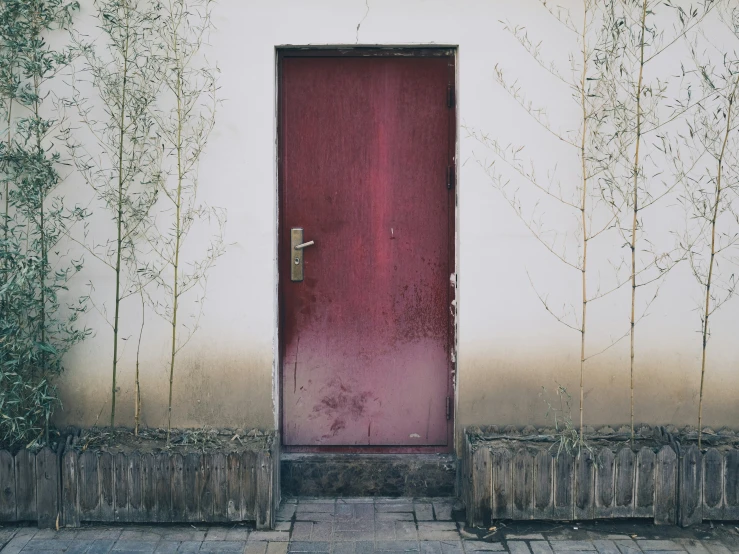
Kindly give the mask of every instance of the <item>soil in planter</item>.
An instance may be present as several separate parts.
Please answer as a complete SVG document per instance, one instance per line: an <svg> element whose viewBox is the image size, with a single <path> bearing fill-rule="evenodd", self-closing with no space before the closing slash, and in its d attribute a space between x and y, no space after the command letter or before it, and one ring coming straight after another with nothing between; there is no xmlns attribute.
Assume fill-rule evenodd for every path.
<svg viewBox="0 0 739 554"><path fill-rule="evenodd" d="M493 448L530 447L547 448L556 453L560 449L561 435L554 428L543 428L537 429L531 426L520 428L509 426L502 429L494 425L489 426L473 426L467 428L467 434L472 445L485 444ZM682 449L698 443L698 434L696 429L690 426L680 429L672 425L664 426L639 425L636 430L633 446L636 451L643 447L658 449L665 445L679 445ZM587 428L583 441L588 449L599 449L605 447L616 450L630 445L630 428L622 427L617 430L607 426L599 429ZM709 428L704 428L702 436L702 449L715 448L721 451L739 448L739 435L731 429L722 429L717 432Z"/></svg>
<svg viewBox="0 0 739 554"><path fill-rule="evenodd" d="M67 434L68 448L72 448L81 452L91 448L100 451L119 452L128 453L136 451L143 453L154 453L168 451L184 454L216 451L223 452L263 451L270 450L275 438L274 432L255 429L216 429L212 428L192 429L172 429L169 446L166 440L167 434L166 429L149 428L139 429L139 434L135 435L132 429L124 428L90 428L88 429L70 429Z"/></svg>

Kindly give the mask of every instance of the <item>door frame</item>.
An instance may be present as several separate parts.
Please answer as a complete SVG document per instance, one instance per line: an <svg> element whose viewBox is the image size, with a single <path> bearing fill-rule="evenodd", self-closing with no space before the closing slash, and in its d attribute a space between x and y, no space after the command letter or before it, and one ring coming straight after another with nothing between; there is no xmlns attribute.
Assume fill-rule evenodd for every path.
<svg viewBox="0 0 739 554"><path fill-rule="evenodd" d="M449 114L448 158L453 168L452 185L449 195L449 261L453 272L448 290L449 319L448 334L450 353L447 391L451 399L450 414L447 427L447 444L443 446L293 446L280 445L285 453L320 453L411 454L450 453L455 450L455 438L457 403L457 366L458 262L457 254L458 220L458 167L456 161L458 157L457 100L457 46L449 45L377 46L299 46L289 45L276 47L276 164L277 186L277 216L275 270L277 278L277 327L274 393L277 399L276 423L282 437L284 413L282 387L285 346L282 340L285 310L282 279L279 270L280 254L284 245L282 241L284 221L281 216L284 212L284 162L282 133L283 95L282 77L283 59L298 57L450 57L450 82L454 83L451 93L452 105Z"/></svg>

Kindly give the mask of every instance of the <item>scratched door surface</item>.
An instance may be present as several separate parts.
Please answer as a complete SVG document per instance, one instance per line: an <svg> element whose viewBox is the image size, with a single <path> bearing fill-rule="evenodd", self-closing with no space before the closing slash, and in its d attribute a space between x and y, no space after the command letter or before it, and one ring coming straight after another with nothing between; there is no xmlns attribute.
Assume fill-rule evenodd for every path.
<svg viewBox="0 0 739 554"><path fill-rule="evenodd" d="M453 57L349 57L341 56L282 57L280 91L280 269L283 442L290 446L442 446L448 444L450 379L450 303L452 299L454 196L448 185L449 166L453 163L454 120L450 90L454 77ZM294 263L289 230L303 227L305 241L316 241L304 250L304 281L291 282L290 264Z"/></svg>

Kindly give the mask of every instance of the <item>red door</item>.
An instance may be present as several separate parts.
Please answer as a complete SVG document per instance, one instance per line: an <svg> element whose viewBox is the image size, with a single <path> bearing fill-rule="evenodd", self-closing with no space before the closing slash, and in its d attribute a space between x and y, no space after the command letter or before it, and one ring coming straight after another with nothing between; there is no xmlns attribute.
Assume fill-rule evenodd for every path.
<svg viewBox="0 0 739 554"><path fill-rule="evenodd" d="M283 442L293 446L445 446L450 444L451 414L451 317L454 223L453 162L455 125L453 103L454 59L448 51L425 51L426 55L376 56L284 53L281 57L280 110L280 287ZM314 243L296 250L297 242Z"/></svg>

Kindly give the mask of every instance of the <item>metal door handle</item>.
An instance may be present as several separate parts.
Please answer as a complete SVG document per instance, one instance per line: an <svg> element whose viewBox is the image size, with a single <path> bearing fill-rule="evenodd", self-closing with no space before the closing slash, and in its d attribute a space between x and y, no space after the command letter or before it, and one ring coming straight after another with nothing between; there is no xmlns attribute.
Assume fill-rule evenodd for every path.
<svg viewBox="0 0 739 554"><path fill-rule="evenodd" d="M294 246L294 250L302 250L306 248L315 244L315 241L309 241L304 243Z"/></svg>

